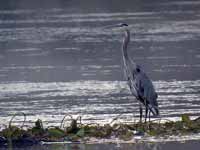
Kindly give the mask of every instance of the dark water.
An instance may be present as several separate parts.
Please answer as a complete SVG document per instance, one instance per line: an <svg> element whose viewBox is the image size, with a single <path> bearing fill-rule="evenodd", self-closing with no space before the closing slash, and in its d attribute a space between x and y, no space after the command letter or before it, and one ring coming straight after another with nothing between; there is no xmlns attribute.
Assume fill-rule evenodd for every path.
<svg viewBox="0 0 200 150"><path fill-rule="evenodd" d="M157 143L150 143L132 144L118 144L120 145L112 144L76 144L58 145L42 145L44 146L38 145L30 147L26 147L22 148L23 147L13 148L13 150L145 150L143 149L148 150L184 150L198 150L198 149L200 145L199 141L188 141L183 143L175 142ZM4 150L4 148L1 149Z"/></svg>
<svg viewBox="0 0 200 150"><path fill-rule="evenodd" d="M120 117L121 121L133 121L138 114L138 104L130 94L127 86L124 80L120 47L123 34L121 31L106 31L102 29L103 26L124 22L130 24L131 36L131 42L129 46L129 53L133 60L142 66L153 81L159 96L158 100L162 117L177 119L182 113L187 113L193 116L198 116L200 112L200 17L200 1L194 1L186 0L180 1L176 0L155 0L150 2L146 0L125 0L127 1L113 0L110 1L104 0L99 1L95 0L59 0L55 1L51 0L38 1L21 0L15 1L8 0L0 2L0 119L1 124L7 124L13 114L17 112L23 112L27 114L27 125L39 118L45 121L45 125L59 125L62 119L65 114L71 114L75 116L83 115L83 121L90 122L108 123L121 112L125 114ZM23 115L15 120L19 122L23 120Z"/></svg>

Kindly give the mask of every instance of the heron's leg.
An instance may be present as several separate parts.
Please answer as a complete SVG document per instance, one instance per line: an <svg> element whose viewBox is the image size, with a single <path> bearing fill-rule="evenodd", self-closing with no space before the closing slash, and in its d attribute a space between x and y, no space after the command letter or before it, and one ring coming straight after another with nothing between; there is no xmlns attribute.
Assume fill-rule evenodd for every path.
<svg viewBox="0 0 200 150"><path fill-rule="evenodd" d="M148 115L149 119L149 123L150 121L151 113L150 115L151 112L149 110L149 117Z"/></svg>
<svg viewBox="0 0 200 150"><path fill-rule="evenodd" d="M147 103L146 99L144 99L145 111L145 124L146 122L147 117L148 113L148 110Z"/></svg>
<svg viewBox="0 0 200 150"><path fill-rule="evenodd" d="M142 119L143 111L141 102L139 106L140 114L140 123L142 123Z"/></svg>
<svg viewBox="0 0 200 150"><path fill-rule="evenodd" d="M149 112L147 107L145 107L145 124L148 116L148 112Z"/></svg>

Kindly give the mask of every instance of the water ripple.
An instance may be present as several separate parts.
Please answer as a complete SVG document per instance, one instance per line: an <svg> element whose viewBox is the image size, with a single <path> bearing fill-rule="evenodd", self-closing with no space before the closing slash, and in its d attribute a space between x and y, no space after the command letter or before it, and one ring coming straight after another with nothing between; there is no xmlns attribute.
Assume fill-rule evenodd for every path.
<svg viewBox="0 0 200 150"><path fill-rule="evenodd" d="M43 82L35 83L20 82L14 83L0 83L0 104L1 112L4 114L1 119L6 120L3 116L9 114L20 111L27 113L32 119L33 115L39 115L40 118L50 119L54 123L58 123L50 116L63 115L67 113L74 114L83 114L90 117L85 117L85 121L101 121L105 122L109 121L110 115L116 115L123 112L129 120L133 113L136 117L138 114L138 104L134 97L131 96L126 82L122 81L77 81L73 82L61 82L41 83ZM196 115L200 114L199 107L200 109L200 104L198 100L200 96L200 79L195 81L156 81L154 83L159 94L158 100L160 108L161 116L166 117L176 117L186 112L192 115ZM104 118L99 114L104 114Z"/></svg>

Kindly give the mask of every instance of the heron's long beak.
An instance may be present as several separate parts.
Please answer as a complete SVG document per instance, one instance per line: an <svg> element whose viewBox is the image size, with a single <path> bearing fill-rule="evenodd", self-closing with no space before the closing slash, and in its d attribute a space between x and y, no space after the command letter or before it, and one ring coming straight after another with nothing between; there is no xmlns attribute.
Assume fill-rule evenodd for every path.
<svg viewBox="0 0 200 150"><path fill-rule="evenodd" d="M115 25L117 24L113 25L104 26L103 29L109 29L113 28L120 27L120 25Z"/></svg>

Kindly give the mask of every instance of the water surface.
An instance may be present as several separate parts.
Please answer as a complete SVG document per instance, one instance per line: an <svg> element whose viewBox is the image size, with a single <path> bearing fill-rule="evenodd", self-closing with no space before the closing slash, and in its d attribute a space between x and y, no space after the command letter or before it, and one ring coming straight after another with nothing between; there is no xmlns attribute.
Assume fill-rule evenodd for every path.
<svg viewBox="0 0 200 150"><path fill-rule="evenodd" d="M149 143L131 144L73 144L61 145L57 144L53 145L39 145L28 147L23 147L13 148L13 150L19 150L17 149L24 150L36 150L34 149L40 150L38 149L45 150L85 150L125 150L131 150L129 149L136 150L158 150L169 150L167 149L176 150L185 150L189 149L193 150L197 150L200 145L198 141L189 141L185 142L181 142L183 143L178 142L174 142L158 143ZM6 150L6 148L2 148L2 150Z"/></svg>

